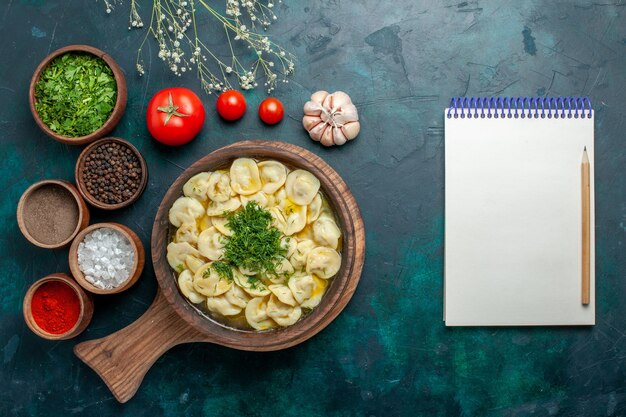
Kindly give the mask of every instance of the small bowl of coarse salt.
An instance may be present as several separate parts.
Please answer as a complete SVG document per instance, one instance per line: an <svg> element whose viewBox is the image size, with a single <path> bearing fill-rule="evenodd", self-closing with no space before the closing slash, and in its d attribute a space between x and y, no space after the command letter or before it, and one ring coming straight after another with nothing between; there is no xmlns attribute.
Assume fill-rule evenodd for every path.
<svg viewBox="0 0 626 417"><path fill-rule="evenodd" d="M145 252L140 239L130 228L118 223L98 223L87 227L76 236L70 248L69 257L70 270L78 283L85 289L96 294L112 294L121 292L131 287L138 279L143 269L145 260Z"/></svg>

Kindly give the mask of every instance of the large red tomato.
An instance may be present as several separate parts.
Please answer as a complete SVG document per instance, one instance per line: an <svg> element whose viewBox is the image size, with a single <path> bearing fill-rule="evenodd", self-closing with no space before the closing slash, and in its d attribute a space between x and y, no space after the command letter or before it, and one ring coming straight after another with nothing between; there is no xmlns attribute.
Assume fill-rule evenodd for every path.
<svg viewBox="0 0 626 417"><path fill-rule="evenodd" d="M233 90L227 90L218 97L216 104L217 110L220 116L225 119L231 121L237 120L243 116L246 110L246 102L244 96L239 91Z"/></svg>
<svg viewBox="0 0 626 417"><path fill-rule="evenodd" d="M177 146L185 144L192 140L202 129L205 118L205 110L198 96L190 90L185 88L166 88L156 93L148 104L146 115L148 129L153 137L158 141L166 145Z"/></svg>

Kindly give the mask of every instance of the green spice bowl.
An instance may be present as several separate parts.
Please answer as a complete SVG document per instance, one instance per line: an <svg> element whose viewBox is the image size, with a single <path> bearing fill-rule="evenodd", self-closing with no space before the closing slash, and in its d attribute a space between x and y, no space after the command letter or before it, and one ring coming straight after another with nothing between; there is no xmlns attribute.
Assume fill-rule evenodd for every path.
<svg viewBox="0 0 626 417"><path fill-rule="evenodd" d="M126 108L127 96L127 91L126 82L121 69L114 59L104 52L94 47L86 45L70 45L59 49L51 53L38 65L32 77L29 89L29 101L31 112L37 124L47 135L60 142L71 145L82 145L93 142L97 139L107 135L113 130L120 120ZM116 82L117 91L117 95L114 108L106 121L96 130L86 135L77 137L70 137L61 135L53 131L42 120L36 108L36 86L41 76L44 69L56 58L67 53L88 53L100 58L107 64L112 71Z"/></svg>

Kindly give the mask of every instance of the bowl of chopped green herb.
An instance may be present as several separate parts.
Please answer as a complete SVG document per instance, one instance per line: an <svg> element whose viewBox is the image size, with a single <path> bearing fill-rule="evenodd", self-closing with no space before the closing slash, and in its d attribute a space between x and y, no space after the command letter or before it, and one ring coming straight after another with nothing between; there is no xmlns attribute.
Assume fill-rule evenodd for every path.
<svg viewBox="0 0 626 417"><path fill-rule="evenodd" d="M125 79L119 66L108 54L96 48L86 45L71 45L59 49L51 53L39 64L31 80L29 91L29 99L31 112L37 124L47 135L60 142L72 145L81 145L89 143L110 133L121 119L126 107L127 93Z"/></svg>

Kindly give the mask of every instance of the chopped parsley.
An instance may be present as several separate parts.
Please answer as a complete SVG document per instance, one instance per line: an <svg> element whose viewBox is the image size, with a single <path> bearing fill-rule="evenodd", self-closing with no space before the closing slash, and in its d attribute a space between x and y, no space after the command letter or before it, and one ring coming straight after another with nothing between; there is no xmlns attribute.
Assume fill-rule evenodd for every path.
<svg viewBox="0 0 626 417"><path fill-rule="evenodd" d="M35 108L43 123L56 133L66 137L79 137L87 135L95 131L104 125L114 109L117 97L117 84L112 70L103 59L88 53L76 53L70 52L57 57L44 68L38 81L35 86Z"/></svg>

